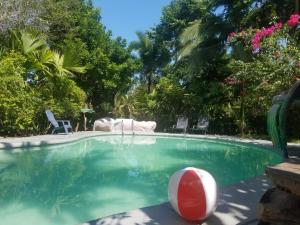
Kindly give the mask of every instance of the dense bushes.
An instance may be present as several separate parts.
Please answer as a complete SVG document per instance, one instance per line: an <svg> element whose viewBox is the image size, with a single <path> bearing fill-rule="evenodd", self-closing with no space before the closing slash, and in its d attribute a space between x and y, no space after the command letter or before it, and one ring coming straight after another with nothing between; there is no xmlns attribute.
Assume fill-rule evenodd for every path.
<svg viewBox="0 0 300 225"><path fill-rule="evenodd" d="M26 66L28 62L25 57L18 53L11 52L0 59L0 117L0 135L9 136L35 134L44 132L48 125L48 123L45 117L45 109L51 109L57 117L61 117L70 119L74 121L79 118L80 110L84 104L86 97L85 93L75 84L75 82L65 77L53 76L55 77L48 77L42 84L32 84L26 80L27 76L26 72L27 72Z"/></svg>
<svg viewBox="0 0 300 225"><path fill-rule="evenodd" d="M0 113L1 117L0 122L0 129L1 135L7 135L11 136L18 135L25 135L29 133L38 133L37 124L35 118L37 106L36 97L34 92L28 87L24 84L24 80L22 78L14 76L7 76L5 77L1 77L0 84L0 96L1 100L0 105Z"/></svg>
<svg viewBox="0 0 300 225"><path fill-rule="evenodd" d="M2 135L23 135L27 133L33 133L37 131L34 120L35 112L36 105L31 103L35 103L35 94L33 90L28 86L24 80L25 69L26 59L22 55L12 52L0 60L0 116L0 131Z"/></svg>
<svg viewBox="0 0 300 225"><path fill-rule="evenodd" d="M80 115L80 108L88 106L94 108L96 118L107 116L131 117L141 120L155 120L158 125L157 130L162 131L174 124L180 114L188 115L191 127L201 115L209 116L210 122L209 133L230 134L266 135L266 114L271 105L272 97L286 90L300 77L299 27L299 15L293 15L289 20L290 14L295 10L293 1L230 1L222 2L215 0L206 1L192 0L174 0L163 11L160 24L143 33L138 33L138 41L128 46L125 39L120 38L112 39L111 32L107 32L101 22L100 10L92 6L92 1L80 0L30 0L31 4L23 4L26 0L10 0L3 3L2 11L8 11L4 14L0 30L0 135L27 135L45 132L48 124L43 111L48 108L52 110L57 118L72 119L74 126ZM24 5L23 13L13 11L20 7L10 7L17 4ZM138 52L138 57L132 49Z"/></svg>

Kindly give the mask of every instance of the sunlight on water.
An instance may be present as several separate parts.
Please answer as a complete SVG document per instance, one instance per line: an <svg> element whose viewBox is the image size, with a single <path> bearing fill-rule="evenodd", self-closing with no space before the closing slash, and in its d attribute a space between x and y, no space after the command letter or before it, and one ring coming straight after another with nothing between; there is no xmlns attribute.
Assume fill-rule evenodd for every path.
<svg viewBox="0 0 300 225"><path fill-rule="evenodd" d="M281 161L281 157L275 153L252 146L204 140L159 137L149 136L102 136L100 137L83 140L70 144L43 147L31 150L25 149L16 152L6 151L0 151L0 212L1 224L10 225L26 225L30 224L53 225L61 224L70 225L137 208L158 204L167 201L167 187L169 177L176 171L185 167L192 166L207 170L214 176L219 186L234 184L241 180L253 177L262 174L266 165L274 164Z"/></svg>

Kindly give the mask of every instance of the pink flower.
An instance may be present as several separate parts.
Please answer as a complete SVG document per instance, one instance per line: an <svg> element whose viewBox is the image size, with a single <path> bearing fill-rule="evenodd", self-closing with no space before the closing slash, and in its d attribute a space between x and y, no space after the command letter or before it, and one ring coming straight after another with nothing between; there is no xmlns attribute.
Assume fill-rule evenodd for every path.
<svg viewBox="0 0 300 225"><path fill-rule="evenodd" d="M281 29L283 26L282 22L280 22L274 25L276 28L277 29Z"/></svg>
<svg viewBox="0 0 300 225"><path fill-rule="evenodd" d="M292 27L299 25L298 24L299 18L300 18L299 14L294 14L292 15L291 15L289 20L288 21L288 25Z"/></svg>
<svg viewBox="0 0 300 225"><path fill-rule="evenodd" d="M254 52L258 52L258 51L260 47L260 42L262 38L269 36L271 36L275 30L283 28L282 27L282 23L280 22L278 23L277 23L272 26L267 28L263 28L259 31L257 31L251 41L252 41L252 47Z"/></svg>
<svg viewBox="0 0 300 225"><path fill-rule="evenodd" d="M266 28L268 29L263 28L262 33L263 31L263 36L271 36L275 29L275 27L271 26L273 27Z"/></svg>
<svg viewBox="0 0 300 225"><path fill-rule="evenodd" d="M254 36L251 41L252 43L252 47L255 52L260 48L260 43L262 36L263 38L263 33L262 31L258 31Z"/></svg>
<svg viewBox="0 0 300 225"><path fill-rule="evenodd" d="M233 38L237 35L235 32L231 32L228 37L227 40L229 42L231 42Z"/></svg>
<svg viewBox="0 0 300 225"><path fill-rule="evenodd" d="M233 37L237 34L235 32L231 32L229 36Z"/></svg>
<svg viewBox="0 0 300 225"><path fill-rule="evenodd" d="M258 42L254 43L252 43L253 52L258 52L260 48L260 43Z"/></svg>

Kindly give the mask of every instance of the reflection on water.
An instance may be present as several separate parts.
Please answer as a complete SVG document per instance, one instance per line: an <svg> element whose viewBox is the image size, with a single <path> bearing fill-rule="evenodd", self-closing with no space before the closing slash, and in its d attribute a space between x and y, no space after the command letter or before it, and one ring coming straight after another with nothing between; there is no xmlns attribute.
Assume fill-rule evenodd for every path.
<svg viewBox="0 0 300 225"><path fill-rule="evenodd" d="M176 171L188 166L192 166L208 170L215 178L219 186L231 184L263 173L265 166L279 162L282 158L274 153L253 147L199 140L148 136L103 136L70 144L47 147L43 147L37 151L26 150L17 152L0 151L0 210L1 224L41 224L45 225L64 224L75 224L104 216L137 208L161 203L167 200L167 186L169 177Z"/></svg>
<svg viewBox="0 0 300 225"><path fill-rule="evenodd" d="M108 136L104 136L96 138L95 139L95 140L99 140L100 144L102 142L106 142L113 145L136 145L152 145L156 143L156 136L134 136L136 135L124 136L114 135L110 135Z"/></svg>

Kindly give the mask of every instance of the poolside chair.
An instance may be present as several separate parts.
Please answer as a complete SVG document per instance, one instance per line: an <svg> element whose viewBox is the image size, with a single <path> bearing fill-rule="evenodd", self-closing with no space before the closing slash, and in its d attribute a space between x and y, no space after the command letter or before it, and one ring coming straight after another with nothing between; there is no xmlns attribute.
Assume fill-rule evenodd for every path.
<svg viewBox="0 0 300 225"><path fill-rule="evenodd" d="M208 117L200 117L197 122L197 124L193 126L190 130L193 134L194 133L200 131L204 131L205 135L208 130L209 122L209 121Z"/></svg>
<svg viewBox="0 0 300 225"><path fill-rule="evenodd" d="M69 130L73 133L72 127L70 121L68 120L56 120L53 114L50 110L46 110L45 112L47 117L53 128L52 130L52 134L57 133L62 130L67 134L69 133Z"/></svg>
<svg viewBox="0 0 300 225"><path fill-rule="evenodd" d="M182 132L186 133L188 125L188 118L183 116L184 117L180 117L178 118L176 126L174 124L173 126L171 130L173 131L171 132L178 131L184 131Z"/></svg>

